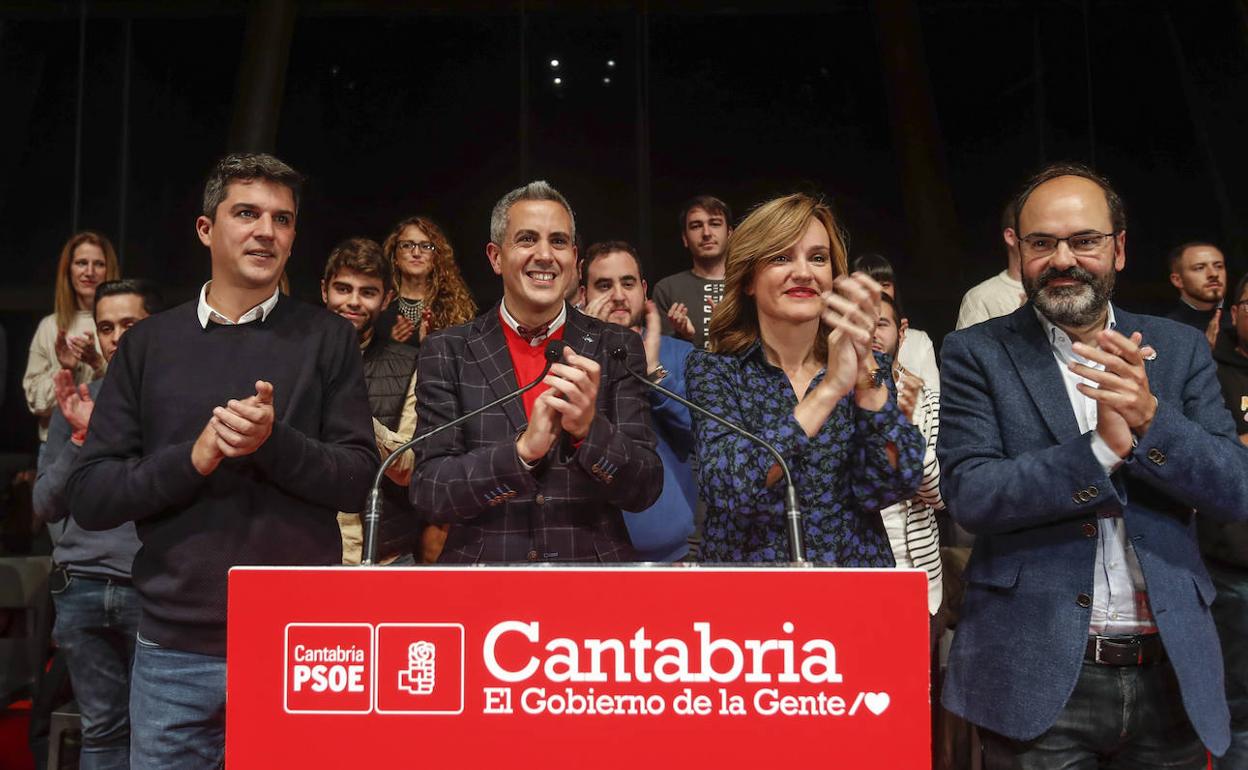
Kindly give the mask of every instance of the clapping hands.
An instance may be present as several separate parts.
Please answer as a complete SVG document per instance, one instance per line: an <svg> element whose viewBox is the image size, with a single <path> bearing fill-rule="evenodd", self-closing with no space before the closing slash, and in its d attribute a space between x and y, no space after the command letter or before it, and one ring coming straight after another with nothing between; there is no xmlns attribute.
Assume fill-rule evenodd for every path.
<svg viewBox="0 0 1248 770"><path fill-rule="evenodd" d="M210 475L225 457L240 457L255 453L267 440L272 432L275 415L273 404L273 384L262 380L255 383L256 394L241 400L231 399L226 405L214 408L212 417L201 432L192 449L192 462L202 475Z"/></svg>
<svg viewBox="0 0 1248 770"><path fill-rule="evenodd" d="M103 367L103 359L95 345L94 333L89 330L80 335L68 335L65 330L58 330L54 346L57 359L62 368L73 370L81 363L89 366L98 372Z"/></svg>
<svg viewBox="0 0 1248 770"><path fill-rule="evenodd" d="M825 305L822 317L825 324L833 329L828 336L827 372L821 385L832 388L837 401L853 389L858 406L877 411L887 399L887 390L876 383L874 374L877 368L871 345L878 320L881 289L880 284L864 273L858 272L851 275L835 278L833 290L822 294Z"/></svg>
<svg viewBox="0 0 1248 770"><path fill-rule="evenodd" d="M1138 331L1128 338L1116 331L1106 329L1097 335L1098 348L1077 341L1072 348L1079 356L1104 366L1104 371L1076 362L1069 364L1070 371L1093 382L1096 386L1080 383L1076 386L1081 393L1097 402L1098 412L1097 432L1119 457L1127 457L1134 445L1134 439L1146 433L1154 417L1158 403L1150 388L1144 363L1152 348L1141 346L1142 336Z"/></svg>

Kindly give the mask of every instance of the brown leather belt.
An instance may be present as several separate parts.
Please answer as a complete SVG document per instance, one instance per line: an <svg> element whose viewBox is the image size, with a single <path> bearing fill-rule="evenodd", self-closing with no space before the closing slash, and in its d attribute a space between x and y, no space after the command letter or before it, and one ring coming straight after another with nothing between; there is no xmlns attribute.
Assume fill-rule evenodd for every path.
<svg viewBox="0 0 1248 770"><path fill-rule="evenodd" d="M1153 664L1166 660L1166 653L1159 634L1107 637L1103 636L1089 636L1085 650L1085 661L1102 665L1119 666L1137 666Z"/></svg>

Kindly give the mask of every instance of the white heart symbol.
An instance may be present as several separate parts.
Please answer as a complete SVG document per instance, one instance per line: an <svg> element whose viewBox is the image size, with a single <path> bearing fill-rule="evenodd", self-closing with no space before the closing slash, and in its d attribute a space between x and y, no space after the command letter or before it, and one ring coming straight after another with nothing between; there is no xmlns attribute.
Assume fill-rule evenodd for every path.
<svg viewBox="0 0 1248 770"><path fill-rule="evenodd" d="M890 705L890 697L888 693L882 692L877 693L873 692L865 693L864 702L868 709L875 715L879 715L885 711Z"/></svg>

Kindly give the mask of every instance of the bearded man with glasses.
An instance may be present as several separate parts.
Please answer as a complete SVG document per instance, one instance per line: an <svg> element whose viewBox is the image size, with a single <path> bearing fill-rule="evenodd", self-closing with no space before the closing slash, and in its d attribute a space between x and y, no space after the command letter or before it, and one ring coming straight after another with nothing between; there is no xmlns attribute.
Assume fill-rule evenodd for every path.
<svg viewBox="0 0 1248 770"><path fill-rule="evenodd" d="M1210 611L1215 591L1197 546L1195 520L1248 518L1248 453L1221 402L1213 360L1200 332L1170 321L1130 313L1110 303L1116 274L1126 265L1126 212L1121 200L1106 180L1080 164L1049 165L1025 184L1015 200L1015 227L1027 303L1016 312L951 334L944 342L939 457L942 494L957 522L978 537L965 574L966 592L943 693L944 706L981 727L987 768L1205 768L1205 747L1220 757L1229 744L1229 721L1218 640Z"/></svg>

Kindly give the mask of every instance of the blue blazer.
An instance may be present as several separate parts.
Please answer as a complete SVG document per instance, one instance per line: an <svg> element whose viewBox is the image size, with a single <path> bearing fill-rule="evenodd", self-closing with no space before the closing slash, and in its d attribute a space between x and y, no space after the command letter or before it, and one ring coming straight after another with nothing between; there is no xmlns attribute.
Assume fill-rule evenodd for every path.
<svg viewBox="0 0 1248 770"><path fill-rule="evenodd" d="M1220 757L1229 744L1229 715L1225 699L1220 649L1209 609L1216 593L1198 550L1194 520L1196 514L1226 520L1248 518L1248 448L1236 441L1234 425L1221 397L1208 344L1199 332L1171 321L1116 310L1117 330L1128 336L1138 330L1158 354L1145 367L1158 407L1151 428L1111 478L1091 452L1089 434L1081 435L1057 364L1031 302L1013 313L951 334L943 343L941 427L937 450L942 470L942 494L956 520L977 537L965 575L967 587L942 698L945 707L974 723L1015 739L1028 740L1050 728L1075 687L1082 663L1092 609L1076 602L1081 593L1091 597L1097 539L1092 528L1101 509L1120 508L1144 575L1155 620L1179 682L1188 717L1206 747Z"/></svg>

